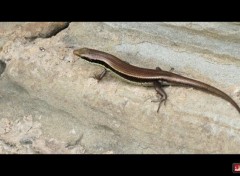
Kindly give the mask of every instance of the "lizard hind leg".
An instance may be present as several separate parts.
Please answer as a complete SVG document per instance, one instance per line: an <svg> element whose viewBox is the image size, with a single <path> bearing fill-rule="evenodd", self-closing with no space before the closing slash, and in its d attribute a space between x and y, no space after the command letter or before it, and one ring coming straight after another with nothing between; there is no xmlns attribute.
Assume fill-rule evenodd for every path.
<svg viewBox="0 0 240 176"><path fill-rule="evenodd" d="M160 84L158 81L154 81L153 86L154 84L154 87L157 92L158 95L159 93L160 97L158 100L152 100L152 102L159 102L159 105L157 111L158 113L160 108L162 103L163 101L165 106L166 105L167 95L165 92L162 88L161 82Z"/></svg>

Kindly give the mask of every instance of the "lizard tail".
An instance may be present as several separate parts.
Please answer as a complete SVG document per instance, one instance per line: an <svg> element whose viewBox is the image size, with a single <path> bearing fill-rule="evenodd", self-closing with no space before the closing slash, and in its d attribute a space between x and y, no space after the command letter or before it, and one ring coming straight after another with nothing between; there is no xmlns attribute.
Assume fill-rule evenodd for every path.
<svg viewBox="0 0 240 176"><path fill-rule="evenodd" d="M171 82L180 84L179 83L179 80L181 80L181 85L190 86L196 88L194 89L199 89L203 91L207 92L222 98L232 104L237 110L240 114L240 107L238 105L232 98L222 91L212 86L207 84L193 79L187 78L186 77L177 75L177 79L175 81L173 77L171 77Z"/></svg>

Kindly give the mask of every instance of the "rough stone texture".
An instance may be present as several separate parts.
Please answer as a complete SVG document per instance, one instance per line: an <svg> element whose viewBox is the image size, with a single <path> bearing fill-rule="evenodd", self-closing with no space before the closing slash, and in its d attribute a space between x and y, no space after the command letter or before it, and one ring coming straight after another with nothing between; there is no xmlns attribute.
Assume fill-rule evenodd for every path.
<svg viewBox="0 0 240 176"><path fill-rule="evenodd" d="M7 22L3 23L4 22L0 23L0 37L1 35L0 44L0 52L2 48L2 47L6 42L10 40L14 40L17 38L24 38L30 40L30 41L35 39L38 38L47 38L52 36L56 34L63 29L65 29L70 24L66 22L41 22L43 23L35 22L26 22L28 23L20 22Z"/></svg>
<svg viewBox="0 0 240 176"><path fill-rule="evenodd" d="M102 68L79 59L71 53L75 48L88 47L111 53L134 65L150 68L160 67L165 70L173 68L175 73L197 79L219 88L231 96L240 105L240 27L239 23L69 23L36 23L0 23L0 60L6 63L6 68L0 78L0 153L146 153L240 153L240 115L230 104L218 97L186 87L169 87L165 89L169 97L166 106L162 106L159 113L156 113L158 104L150 101L156 99L156 91L151 87L144 87L125 82L110 73L99 83L91 77L95 74L101 72Z"/></svg>

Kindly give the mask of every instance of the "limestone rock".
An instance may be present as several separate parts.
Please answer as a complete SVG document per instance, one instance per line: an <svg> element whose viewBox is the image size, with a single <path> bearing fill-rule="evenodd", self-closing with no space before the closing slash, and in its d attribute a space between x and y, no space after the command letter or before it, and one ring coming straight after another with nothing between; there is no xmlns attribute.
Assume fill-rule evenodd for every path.
<svg viewBox="0 0 240 176"><path fill-rule="evenodd" d="M16 31L10 32L3 27L6 23L0 23L0 33L5 39L1 46L0 59L6 63L6 67L0 78L0 153L57 153L107 153L111 154L120 153L239 153L240 139L240 120L239 113L228 103L220 98L191 88L181 87L169 87L165 88L168 98L166 106L162 106L159 113L156 112L158 104L150 101L157 98L155 90L151 87L144 87L129 83L122 80L110 73L99 83L92 76L102 71L101 67L89 63L73 55L73 50L82 47L89 47L110 53L134 65L149 68L154 68L158 66L167 71L174 67L172 72L205 82L222 90L228 94L240 105L240 41L239 24L234 23L93 23L25 23L10 25L13 29L18 26ZM25 133L31 126L35 129L35 133Z"/></svg>

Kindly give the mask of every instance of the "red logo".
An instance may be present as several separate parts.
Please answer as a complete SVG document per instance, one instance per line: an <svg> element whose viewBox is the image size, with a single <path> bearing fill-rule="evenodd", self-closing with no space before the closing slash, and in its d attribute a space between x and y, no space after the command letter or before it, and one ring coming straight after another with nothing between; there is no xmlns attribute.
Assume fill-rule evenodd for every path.
<svg viewBox="0 0 240 176"><path fill-rule="evenodd" d="M232 167L233 171L233 173L240 173L240 163L233 163Z"/></svg>

